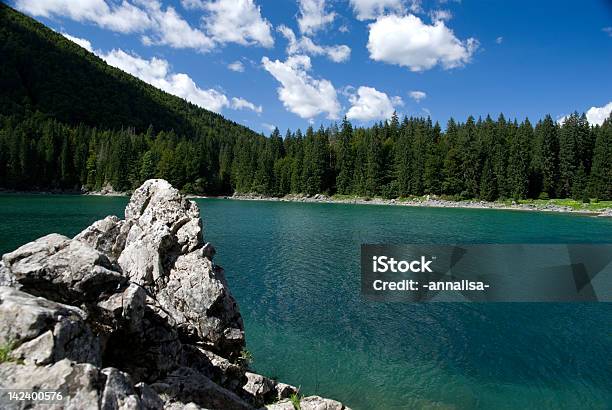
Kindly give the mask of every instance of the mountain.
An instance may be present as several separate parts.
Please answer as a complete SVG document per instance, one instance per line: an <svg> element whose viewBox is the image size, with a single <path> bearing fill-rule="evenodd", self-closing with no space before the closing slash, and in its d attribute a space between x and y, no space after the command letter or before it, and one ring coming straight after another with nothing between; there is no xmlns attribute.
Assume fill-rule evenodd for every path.
<svg viewBox="0 0 612 410"><path fill-rule="evenodd" d="M6 115L23 115L30 111L38 111L66 124L84 124L106 129L119 129L123 127L133 127L137 132L146 131L151 124L156 132L173 130L179 134L188 135L207 133L255 133L247 128L229 120L220 115L198 107L182 99L160 90L116 68L109 66L100 58L35 20L16 11L4 4L0 3L0 112Z"/></svg>

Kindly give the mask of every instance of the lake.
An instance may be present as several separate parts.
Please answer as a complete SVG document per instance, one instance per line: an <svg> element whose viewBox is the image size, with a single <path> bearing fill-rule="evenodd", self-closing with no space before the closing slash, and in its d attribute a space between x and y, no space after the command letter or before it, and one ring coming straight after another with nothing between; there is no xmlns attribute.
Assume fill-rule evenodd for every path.
<svg viewBox="0 0 612 410"><path fill-rule="evenodd" d="M612 243L612 219L559 214L492 210L423 208L359 205L244 201L198 199L205 226L205 240L212 242L217 250L216 262L224 267L230 287L239 304L245 323L248 348L254 356L253 367L259 372L291 384L300 385L303 393L333 397L356 409L435 408L439 409L592 408L609 409L612 402L612 303L485 304L455 303L410 304L365 302L361 297L359 260L361 243ZM9 250L52 231L73 236L89 224L111 213L121 216L128 198L57 195L0 195L0 254Z"/></svg>

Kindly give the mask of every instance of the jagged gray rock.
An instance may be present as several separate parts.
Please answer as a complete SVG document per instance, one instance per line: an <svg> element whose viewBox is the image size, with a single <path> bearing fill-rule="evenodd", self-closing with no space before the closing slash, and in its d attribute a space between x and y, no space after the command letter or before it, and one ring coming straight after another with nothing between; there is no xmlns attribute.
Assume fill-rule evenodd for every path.
<svg viewBox="0 0 612 410"><path fill-rule="evenodd" d="M125 210L126 224L130 227L125 243L125 247L118 259L124 273L134 282L148 288L159 307L184 334L202 339L213 349L232 357L237 357L244 345L243 323L235 301L229 291L222 270L213 266L211 259L214 252L212 246L205 247L202 238L202 227L197 204L186 199L165 180L149 180L134 192Z"/></svg>
<svg viewBox="0 0 612 410"><path fill-rule="evenodd" d="M165 180L149 180L135 191L125 211L125 220L110 216L94 223L72 239L56 234L48 235L4 255L0 264L0 343L11 347L8 362L0 363L0 388L61 390L67 397L54 408L120 410L143 409L159 410L198 409L253 409L296 393L296 388L248 371L244 362L238 360L245 341L242 318L224 276L223 269L213 263L216 248L202 239L202 226L197 205L186 199ZM302 409L345 409L338 402L317 398L303 398ZM0 408L44 408L36 403L5 403L0 393ZM280 401L279 409L288 402Z"/></svg>
<svg viewBox="0 0 612 410"><path fill-rule="evenodd" d="M193 402L198 405L208 407L215 409L238 410L242 410L253 409L253 406L242 399L236 394L218 385L202 374L190 368L184 367L180 367L171 373L166 377L155 383L151 386L162 398L169 397L176 398L185 403Z"/></svg>
<svg viewBox="0 0 612 410"><path fill-rule="evenodd" d="M5 344L12 343L16 348L11 354L14 358L23 360L27 363L40 364L46 364L66 358L80 363L87 362L99 366L101 359L99 342L85 322L86 314L81 309L54 302L8 287L0 287L0 343Z"/></svg>
<svg viewBox="0 0 612 410"><path fill-rule="evenodd" d="M50 234L27 244L10 253L5 254L2 258L5 268L9 270L11 275L24 291L38 296L42 296L66 303L76 303L95 300L101 293L111 291L127 281L125 277L112 264L106 255L79 241L74 241L62 235L56 234Z"/></svg>
<svg viewBox="0 0 612 410"><path fill-rule="evenodd" d="M116 261L121 253L125 246L125 242L130 225L124 221L113 215L95 222L80 233L73 239L85 243L108 256L111 261Z"/></svg>
<svg viewBox="0 0 612 410"><path fill-rule="evenodd" d="M129 375L114 368L105 368L100 372L105 376L105 384L102 391L100 406L101 410L139 410L142 406L140 398L135 391Z"/></svg>
<svg viewBox="0 0 612 410"><path fill-rule="evenodd" d="M308 396L300 399L300 406L301 410L351 410L338 401L323 398L319 396ZM267 410L294 410L295 408L293 404L290 400L283 400L281 401L267 406Z"/></svg>
<svg viewBox="0 0 612 410"><path fill-rule="evenodd" d="M6 389L48 390L63 392L62 402L56 404L56 408L71 410L94 410L99 408L98 404L100 396L99 387L102 380L99 369L90 364L78 364L64 359L47 366L26 365L15 363L3 363L0 367L0 388ZM11 401L3 394L3 402L0 402L0 408L8 410L19 409L49 409L48 405L30 401Z"/></svg>

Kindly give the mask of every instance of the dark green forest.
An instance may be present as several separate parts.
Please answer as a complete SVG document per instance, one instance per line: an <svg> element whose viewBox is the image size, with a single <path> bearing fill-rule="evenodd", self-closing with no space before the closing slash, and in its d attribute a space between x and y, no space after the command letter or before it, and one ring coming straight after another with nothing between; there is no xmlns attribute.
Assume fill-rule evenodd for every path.
<svg viewBox="0 0 612 410"><path fill-rule="evenodd" d="M608 119L602 126L590 127L584 115L572 114L561 127L549 115L537 122L509 120L500 115L497 120L468 118L465 122L449 121L445 130L427 118L393 118L366 128L354 127L347 121L324 128L288 131L283 137L277 129L267 137L155 88L115 68L46 27L0 3L0 187L18 190L61 190L98 189L110 183L116 190L131 190L149 177L165 178L185 192L205 194L257 193L278 196L294 193L311 195L319 193L367 196L402 197L429 194L442 195L458 199L479 198L486 200L536 198L612 199L612 120Z"/></svg>

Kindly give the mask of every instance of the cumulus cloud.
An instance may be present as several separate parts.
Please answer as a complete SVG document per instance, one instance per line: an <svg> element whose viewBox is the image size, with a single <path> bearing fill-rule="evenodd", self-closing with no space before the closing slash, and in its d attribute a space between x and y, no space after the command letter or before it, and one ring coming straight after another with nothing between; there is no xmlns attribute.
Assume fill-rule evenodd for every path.
<svg viewBox="0 0 612 410"><path fill-rule="evenodd" d="M231 105L233 109L238 110L246 109L251 110L259 114L263 112L263 109L261 105L257 106L251 102L243 98L239 98L233 96Z"/></svg>
<svg viewBox="0 0 612 410"><path fill-rule="evenodd" d="M214 41L199 29L192 28L187 21L178 14L175 9L169 6L164 10L159 3L155 1L144 3L151 18L154 22L152 34L141 37L145 45L166 45L175 48L193 48L202 51L209 51L214 45Z"/></svg>
<svg viewBox="0 0 612 410"><path fill-rule="evenodd" d="M401 0L350 0L350 3L355 13L357 19L362 21L365 20L374 19L387 11L401 11L403 7Z"/></svg>
<svg viewBox="0 0 612 410"><path fill-rule="evenodd" d="M311 59L305 55L295 55L287 58L285 62L277 60L272 61L267 57L262 57L262 65L280 84L278 95L285 108L303 118L311 118L323 113L330 119L337 119L341 108L337 98L337 93L331 82L325 79L315 79L308 73L311 68Z"/></svg>
<svg viewBox="0 0 612 410"><path fill-rule="evenodd" d="M236 72L244 72L245 68L243 63L242 62L237 60L233 62L228 65L228 69L229 69Z"/></svg>
<svg viewBox="0 0 612 410"><path fill-rule="evenodd" d="M204 23L208 33L219 43L235 43L243 45L260 45L266 47L271 47L275 44L271 32L271 24L266 19L262 17L260 7L256 5L253 0L217 0L208 2L201 2L203 7L208 13L204 18Z"/></svg>
<svg viewBox="0 0 612 410"><path fill-rule="evenodd" d="M601 107L592 107L586 112L586 116L589 124L594 125L602 125L605 120L610 117L612 110L612 101Z"/></svg>
<svg viewBox="0 0 612 410"><path fill-rule="evenodd" d="M146 1L138 2L138 6L125 0L119 3L112 2L105 0L86 0L82 1L62 0L50 0L46 1L30 0L17 0L15 4L18 9L32 15L45 17L60 16L66 17L79 22L87 22L112 31L123 33L143 33L142 40L145 45L165 45L175 48L193 48L202 51L208 51L213 47L214 43L207 35L200 30L192 27L178 14L174 8L169 6L164 9L158 1Z"/></svg>
<svg viewBox="0 0 612 410"><path fill-rule="evenodd" d="M297 39L293 31L287 26L282 25L277 28L288 41L287 53L291 55L295 54L326 55L331 60L338 63L347 61L350 57L351 49L345 45L321 46L314 43L309 37L303 36L299 39Z"/></svg>
<svg viewBox="0 0 612 410"><path fill-rule="evenodd" d="M274 42L271 32L271 24L261 16L260 8L251 0L182 0L182 5L189 9L201 9L207 14L202 18L206 31L193 27L171 6L163 7L160 1L154 0L147 1L139 0L115 2L110 0L84 0L80 1L66 0L16 0L16 8L33 15L46 17L61 16L77 21L91 23L116 32L127 33L142 33L142 40L144 45L164 45L176 48L192 48L201 51L209 51L217 44L234 43L245 45L259 45L272 48Z"/></svg>
<svg viewBox="0 0 612 410"><path fill-rule="evenodd" d="M120 49L113 49L109 53L103 54L99 54L107 63L131 74L154 86L174 95L181 97L199 106L219 113L223 108L229 106L228 98L222 93L216 90L212 89L207 90L199 88L191 78L187 74L171 72L168 61L155 57L148 60L142 58L137 55L128 53Z"/></svg>
<svg viewBox="0 0 612 410"><path fill-rule="evenodd" d="M404 105L400 97L394 97L390 98L386 93L377 90L371 87L362 86L358 88L357 93L350 96L349 101L352 105L346 114L347 118L351 120L369 121L374 120L382 120L390 118L394 111L394 105Z"/></svg>
<svg viewBox="0 0 612 410"><path fill-rule="evenodd" d="M427 95L426 93L422 91L414 90L415 91L410 91L409 96L418 103L419 102L427 97Z"/></svg>
<svg viewBox="0 0 612 410"><path fill-rule="evenodd" d="M300 15L298 19L298 23L300 31L305 34L311 34L332 23L335 17L335 12L326 12L326 7L325 0L299 0L299 5Z"/></svg>
<svg viewBox="0 0 612 410"><path fill-rule="evenodd" d="M83 1L61 0L49 0L45 1L35 0L16 0L15 5L17 9L32 15L45 17L60 16L64 16L76 21L94 23L104 28L123 33L138 32L145 30L150 26L151 22L147 14L139 8L125 1L109 4L104 0L89 0Z"/></svg>
<svg viewBox="0 0 612 410"><path fill-rule="evenodd" d="M89 51L92 52L93 50L92 46L90 41L85 39L69 35L70 34L64 33L60 33L65 37L70 40Z"/></svg>
<svg viewBox="0 0 612 410"><path fill-rule="evenodd" d="M456 68L468 63L479 44L476 39L470 38L464 41L459 40L443 21L437 21L432 25L425 24L420 18L413 15L408 15L403 17L392 15L381 17L369 26L369 38L367 46L372 60L408 67L412 71L417 72L430 69L439 64L446 69Z"/></svg>

